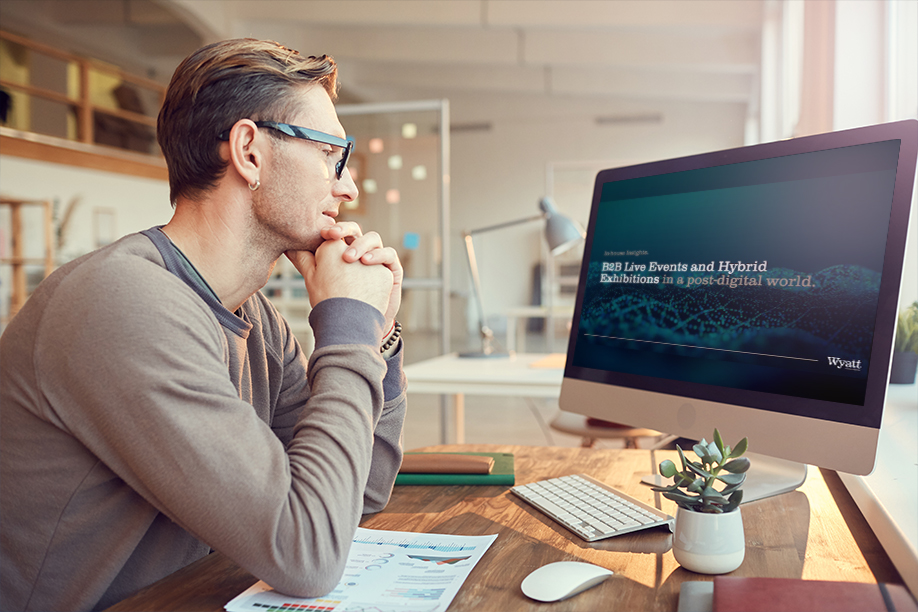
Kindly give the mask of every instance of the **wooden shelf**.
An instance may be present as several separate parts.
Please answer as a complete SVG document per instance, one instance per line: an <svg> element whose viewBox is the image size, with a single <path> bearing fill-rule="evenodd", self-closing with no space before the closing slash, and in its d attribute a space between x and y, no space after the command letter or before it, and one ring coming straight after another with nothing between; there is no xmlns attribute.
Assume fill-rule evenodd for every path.
<svg viewBox="0 0 918 612"><path fill-rule="evenodd" d="M12 258L0 258L0 264L5 264L38 265L46 265L46 259L42 258L10 257Z"/></svg>
<svg viewBox="0 0 918 612"><path fill-rule="evenodd" d="M169 175L163 158L100 145L94 145L0 127L0 150L4 155L105 171L167 181Z"/></svg>
<svg viewBox="0 0 918 612"><path fill-rule="evenodd" d="M1 259L0 264L12 265L12 284L10 296L10 308L9 315L11 319L23 306L28 296L25 269L25 265L43 265L45 276L49 275L54 269L53 214L51 201L30 201L6 198L0 198L0 206L8 206L11 210L11 227L10 236L12 251L12 257ZM24 242L22 218L22 210L23 206L39 206L43 208L45 253L44 258L30 258L23 255Z"/></svg>

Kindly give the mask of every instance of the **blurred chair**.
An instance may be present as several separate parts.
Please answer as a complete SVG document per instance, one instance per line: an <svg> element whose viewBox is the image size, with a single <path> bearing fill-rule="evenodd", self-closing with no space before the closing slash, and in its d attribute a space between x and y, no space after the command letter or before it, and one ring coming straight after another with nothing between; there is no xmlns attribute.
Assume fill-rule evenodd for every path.
<svg viewBox="0 0 918 612"><path fill-rule="evenodd" d="M581 437L581 447L592 448L598 439L617 439L624 440L625 448L638 449L638 438L655 438L659 440L665 437L665 434L655 430L643 428L637 428L601 420L574 413L563 411L559 411L550 424L551 428L560 432Z"/></svg>

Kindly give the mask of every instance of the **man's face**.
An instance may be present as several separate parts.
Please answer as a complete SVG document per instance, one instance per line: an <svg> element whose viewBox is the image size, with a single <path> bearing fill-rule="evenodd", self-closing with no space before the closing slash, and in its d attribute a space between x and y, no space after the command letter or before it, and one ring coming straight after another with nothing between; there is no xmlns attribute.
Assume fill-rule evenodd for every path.
<svg viewBox="0 0 918 612"><path fill-rule="evenodd" d="M323 240L319 233L322 228L334 224L341 202L354 200L359 192L346 168L339 180L335 173L335 163L341 158L342 148L320 143L281 136L269 149L265 169L260 178L261 185L253 194L253 215L259 230L259 239L267 241L274 249L315 251ZM289 123L341 137L346 136L329 96L322 86L312 86L301 89L293 108L297 109L289 119ZM276 134L269 134L270 128L259 128L260 136L273 139ZM281 118L265 117L269 120L283 121Z"/></svg>

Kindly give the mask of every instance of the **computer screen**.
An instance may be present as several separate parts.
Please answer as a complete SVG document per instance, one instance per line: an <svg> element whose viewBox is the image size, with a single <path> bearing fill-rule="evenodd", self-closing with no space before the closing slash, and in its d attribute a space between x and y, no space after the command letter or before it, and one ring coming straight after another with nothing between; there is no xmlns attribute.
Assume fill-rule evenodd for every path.
<svg viewBox="0 0 918 612"><path fill-rule="evenodd" d="M719 429L728 444L748 436L752 452L862 475L872 471L886 392L916 164L918 122L910 120L601 171L596 180L560 401L563 410L698 440Z"/></svg>

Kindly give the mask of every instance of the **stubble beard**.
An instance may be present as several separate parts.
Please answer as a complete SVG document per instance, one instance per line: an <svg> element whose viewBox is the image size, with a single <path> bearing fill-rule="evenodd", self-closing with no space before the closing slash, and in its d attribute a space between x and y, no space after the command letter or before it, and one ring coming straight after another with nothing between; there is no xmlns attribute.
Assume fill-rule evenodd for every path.
<svg viewBox="0 0 918 612"><path fill-rule="evenodd" d="M252 195L253 233L253 246L267 249L279 255L287 251L304 251L314 252L324 241L318 228L309 219L299 220L291 212L300 212L311 207L299 203L304 199L302 195L295 191L275 188L275 184L269 185L262 184Z"/></svg>

